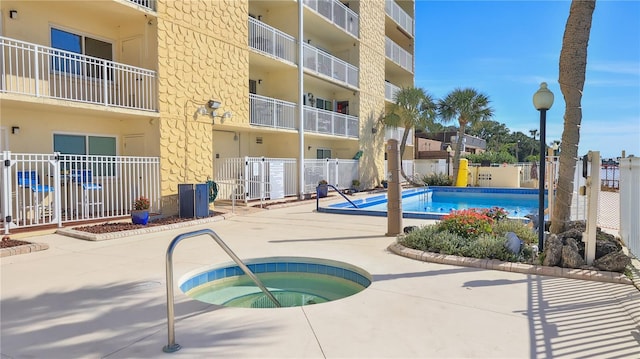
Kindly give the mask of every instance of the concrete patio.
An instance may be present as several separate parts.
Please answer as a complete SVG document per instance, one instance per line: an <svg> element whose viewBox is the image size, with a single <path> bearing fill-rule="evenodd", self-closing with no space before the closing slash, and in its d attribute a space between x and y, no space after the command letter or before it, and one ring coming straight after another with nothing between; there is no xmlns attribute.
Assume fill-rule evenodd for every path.
<svg viewBox="0 0 640 359"><path fill-rule="evenodd" d="M387 218L314 213L314 203L235 215L221 221L184 228L96 242L86 241L54 234L32 237L27 240L49 244L48 250L1 258L1 358L213 358L424 358L640 358L640 293L633 285L560 278L422 262L393 254L387 249L395 238L385 237ZM220 307L193 301L176 289L176 340L184 349L172 354L163 353L162 348L167 342L165 279L165 252L170 241L179 233L210 227L219 234L240 258L280 256L302 256L326 258L351 263L369 272L373 278L371 286L362 292L342 300L311 306L276 309L248 309ZM189 238L179 244L174 254L175 282L187 272L209 264L228 262L230 258L208 237ZM404 225L424 225L426 221L404 219Z"/></svg>

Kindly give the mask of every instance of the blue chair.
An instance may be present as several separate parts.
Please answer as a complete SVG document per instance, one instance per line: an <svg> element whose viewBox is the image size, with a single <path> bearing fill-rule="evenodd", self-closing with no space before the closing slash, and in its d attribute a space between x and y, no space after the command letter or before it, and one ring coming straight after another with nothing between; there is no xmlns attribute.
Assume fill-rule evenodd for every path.
<svg viewBox="0 0 640 359"><path fill-rule="evenodd" d="M36 171L17 171L17 185L21 188L29 188L33 196L32 205L28 205L24 202L23 208L31 207L35 206L35 211L37 219L44 216L45 209L51 209L54 203L44 204L44 201L47 197L49 193L54 192L54 187L40 184L40 177ZM27 202L25 200L23 195L23 201Z"/></svg>
<svg viewBox="0 0 640 359"><path fill-rule="evenodd" d="M102 207L103 203L101 197L102 185L98 183L93 183L92 170L71 170L71 180L77 183L80 187L82 191L82 196L81 201L77 203L82 206L83 216L86 219L92 208Z"/></svg>

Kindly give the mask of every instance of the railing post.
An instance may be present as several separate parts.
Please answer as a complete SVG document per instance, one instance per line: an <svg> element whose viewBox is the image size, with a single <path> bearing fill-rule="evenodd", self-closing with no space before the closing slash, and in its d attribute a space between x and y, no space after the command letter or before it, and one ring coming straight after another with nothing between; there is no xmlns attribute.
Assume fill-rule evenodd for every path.
<svg viewBox="0 0 640 359"><path fill-rule="evenodd" d="M102 77L103 85L103 91L104 105L108 107L109 101L108 92L107 65L107 61L102 60L103 78Z"/></svg>
<svg viewBox="0 0 640 359"><path fill-rule="evenodd" d="M35 82L35 97L40 97L39 75L39 46L35 44L34 49L34 57L35 57L34 62L35 70L34 68Z"/></svg>

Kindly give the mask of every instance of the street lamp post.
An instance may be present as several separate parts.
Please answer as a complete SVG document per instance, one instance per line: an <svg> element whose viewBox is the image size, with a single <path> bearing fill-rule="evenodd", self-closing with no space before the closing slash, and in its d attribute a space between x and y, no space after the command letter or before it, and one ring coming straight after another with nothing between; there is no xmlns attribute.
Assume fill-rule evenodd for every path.
<svg viewBox="0 0 640 359"><path fill-rule="evenodd" d="M538 238L540 251L544 251L544 241L545 221L544 210L545 188L545 150L546 146L545 141L546 115L546 111L552 107L554 100L554 95L547 87L547 83L543 81L533 97L533 102L534 106L540 113L540 142L539 187L539 194L538 229Z"/></svg>
<svg viewBox="0 0 640 359"><path fill-rule="evenodd" d="M451 152L453 151L450 145L448 145L446 149L447 155L447 175L449 178L450 174L450 162Z"/></svg>

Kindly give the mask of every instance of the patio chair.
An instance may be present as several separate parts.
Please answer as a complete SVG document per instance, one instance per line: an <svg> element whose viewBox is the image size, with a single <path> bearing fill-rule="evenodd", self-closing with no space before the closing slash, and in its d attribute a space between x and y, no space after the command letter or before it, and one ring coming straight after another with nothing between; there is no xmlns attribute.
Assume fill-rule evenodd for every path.
<svg viewBox="0 0 640 359"><path fill-rule="evenodd" d="M23 209L35 209L35 213L36 223L40 218L45 216L45 212L52 209L54 204L53 200L49 196L50 193L54 192L54 187L47 185L40 184L40 177L36 171L17 171L17 184L19 188L28 189L31 191L32 199L28 204L27 202L25 190L21 193L23 194L22 199Z"/></svg>
<svg viewBox="0 0 640 359"><path fill-rule="evenodd" d="M92 170L72 170L71 175L71 180L77 184L81 190L82 195L79 199L78 205L82 207L82 214L83 218L87 218L87 216L91 214L91 211L96 212L95 210L99 208L101 214L103 209L102 192L101 192L103 188L101 184L93 182Z"/></svg>

